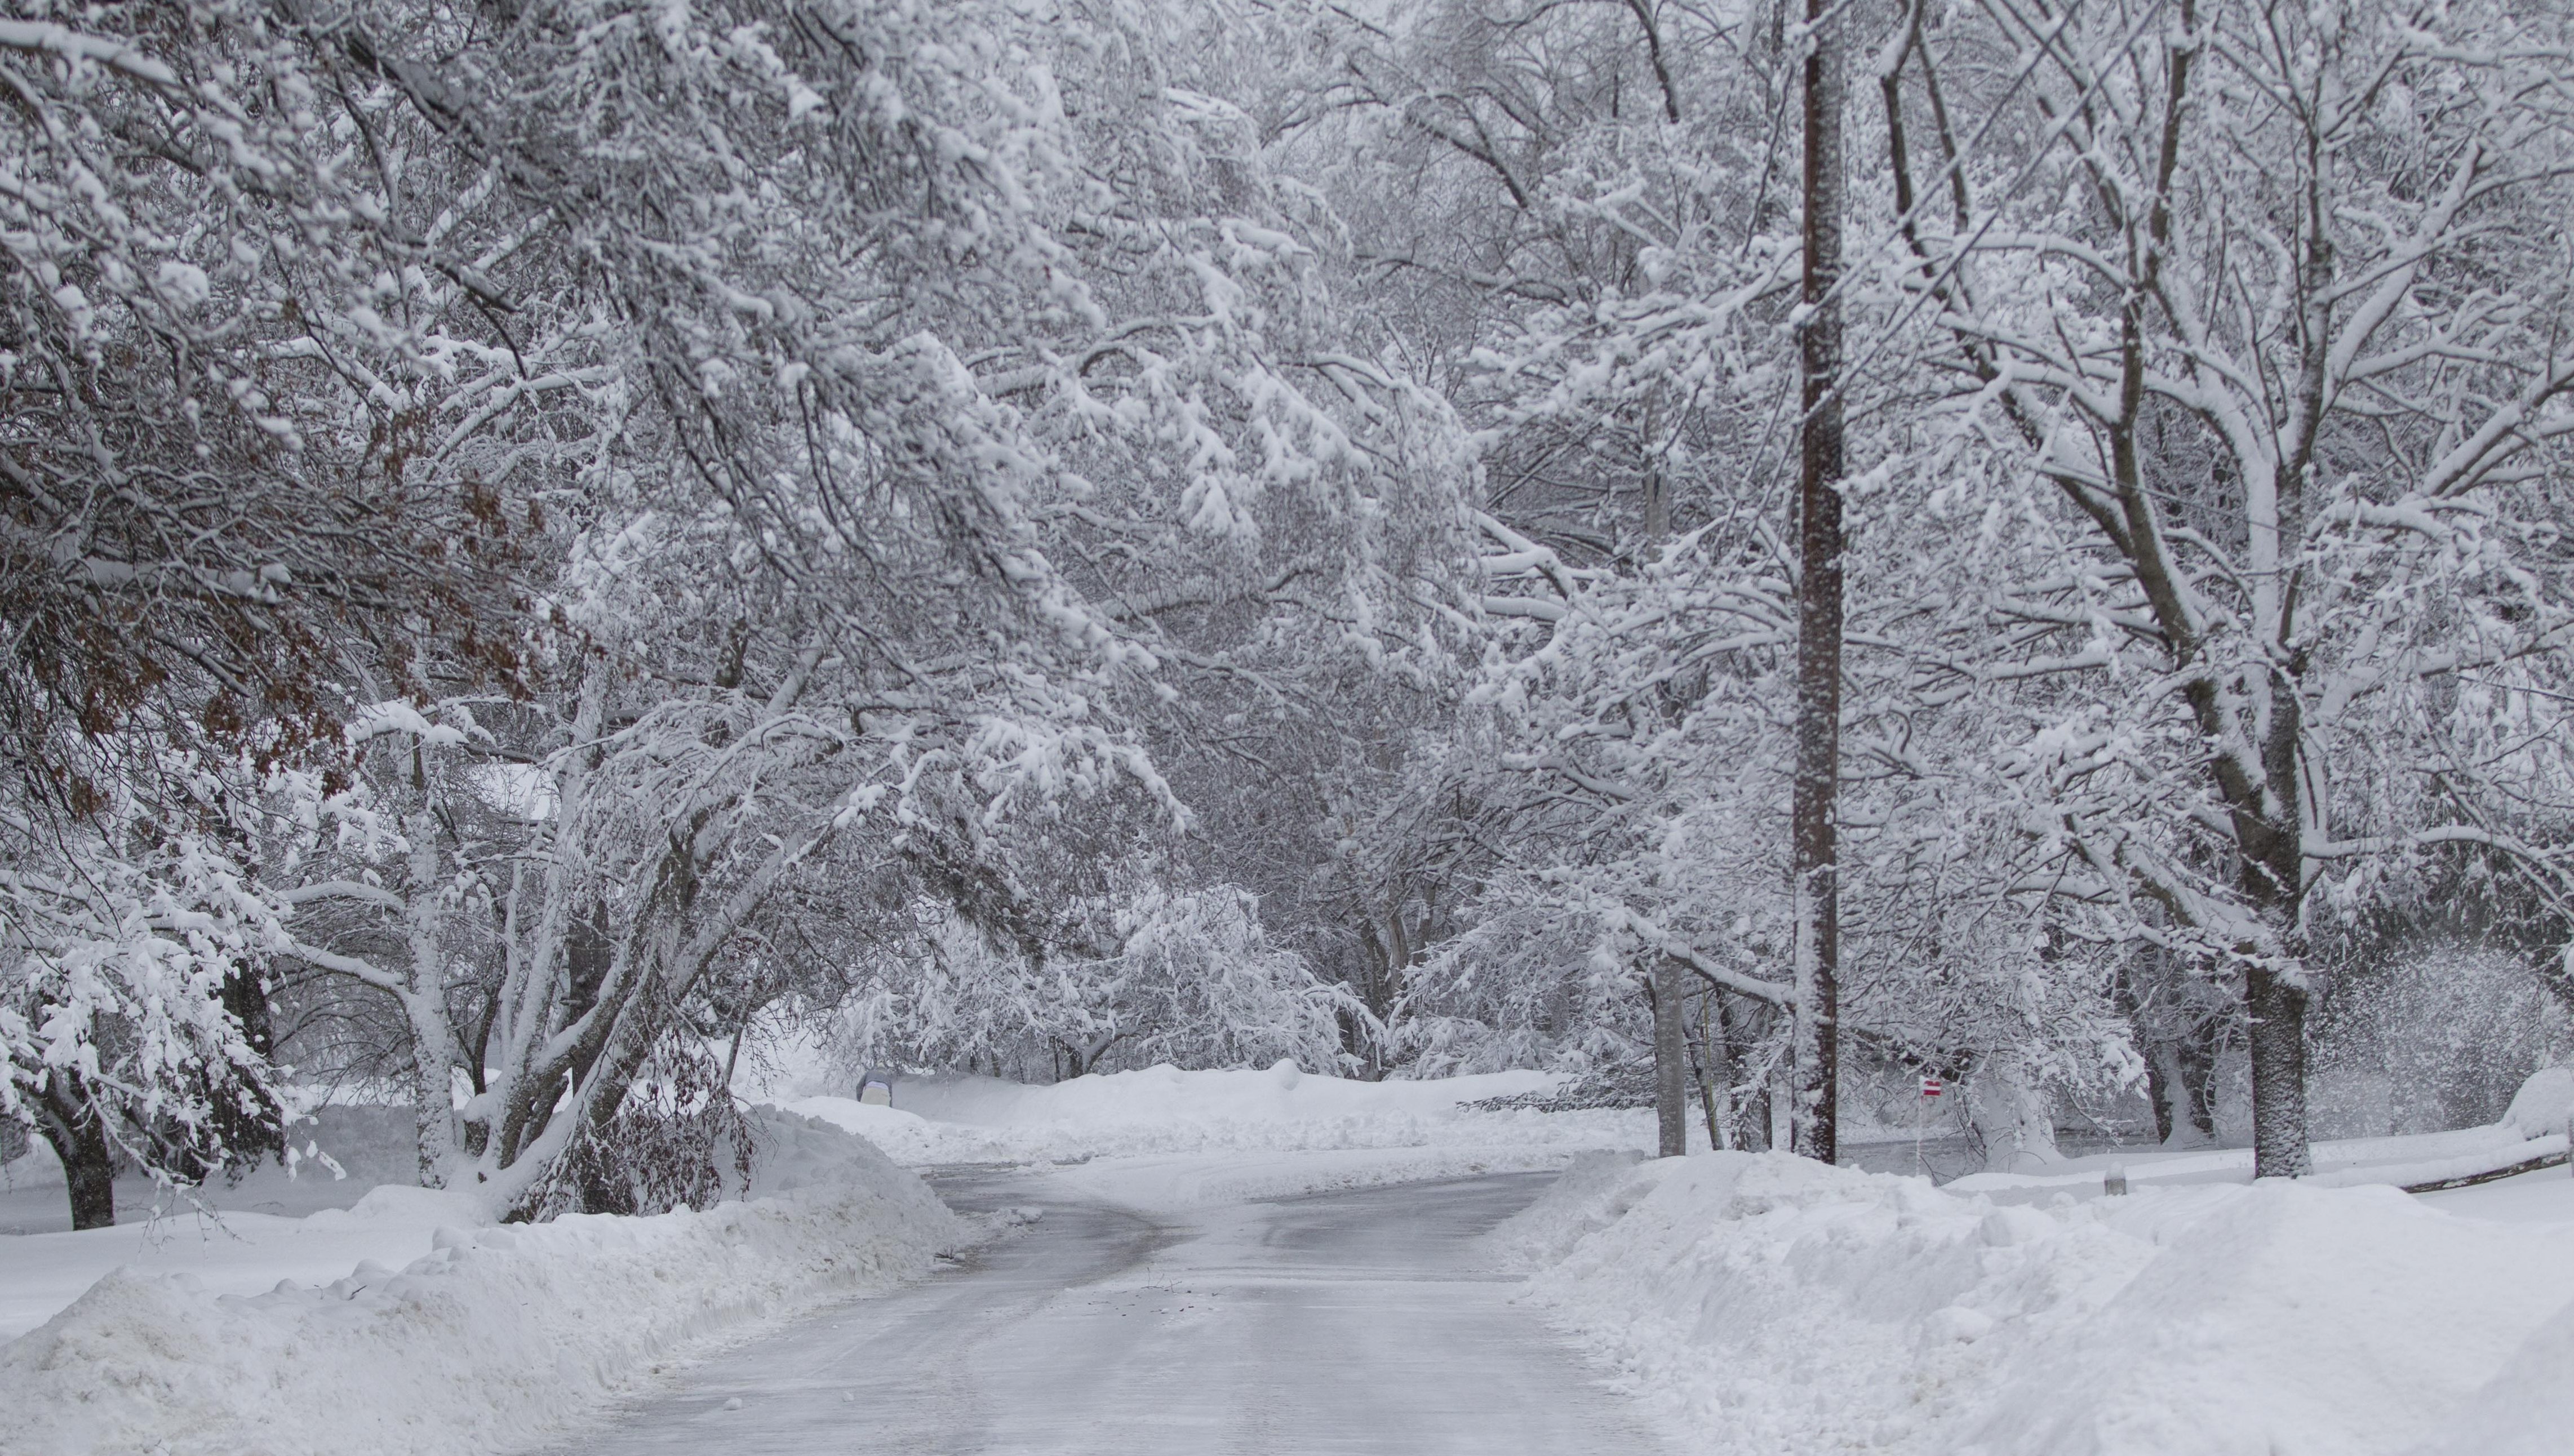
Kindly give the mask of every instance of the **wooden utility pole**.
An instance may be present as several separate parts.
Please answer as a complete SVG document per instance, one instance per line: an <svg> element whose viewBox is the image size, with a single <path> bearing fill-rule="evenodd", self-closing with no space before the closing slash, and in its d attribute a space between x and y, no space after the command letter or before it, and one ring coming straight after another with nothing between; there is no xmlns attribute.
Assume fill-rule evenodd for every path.
<svg viewBox="0 0 2574 1456"><path fill-rule="evenodd" d="M1792 857L1795 952L1795 1152L1830 1163L1837 1155L1838 973L1837 813L1843 613L1843 520L1844 432L1841 280L1844 159L1845 25L1836 0L1806 0L1813 47L1804 65L1803 277L1801 326L1802 412L1799 507L1801 555Z"/></svg>

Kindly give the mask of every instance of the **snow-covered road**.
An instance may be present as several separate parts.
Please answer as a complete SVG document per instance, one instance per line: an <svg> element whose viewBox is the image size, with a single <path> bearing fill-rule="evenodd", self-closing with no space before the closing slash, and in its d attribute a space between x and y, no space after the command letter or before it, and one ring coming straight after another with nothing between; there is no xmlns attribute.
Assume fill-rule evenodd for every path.
<svg viewBox="0 0 2574 1456"><path fill-rule="evenodd" d="M1534 1198L1549 1175L1504 1175L1209 1208L1156 1219L1063 1195L1021 1175L942 1176L939 1190L960 1210L1034 1204L1046 1210L1040 1223L974 1254L962 1268L884 1297L851 1303L687 1372L669 1395L636 1406L614 1425L562 1450L569 1456L829 1456L833 1453L1113 1453L1117 1456L1322 1456L1326 1453L1649 1453L1663 1448L1651 1431L1536 1314L1509 1301L1517 1282L1481 1269L1473 1238Z"/></svg>

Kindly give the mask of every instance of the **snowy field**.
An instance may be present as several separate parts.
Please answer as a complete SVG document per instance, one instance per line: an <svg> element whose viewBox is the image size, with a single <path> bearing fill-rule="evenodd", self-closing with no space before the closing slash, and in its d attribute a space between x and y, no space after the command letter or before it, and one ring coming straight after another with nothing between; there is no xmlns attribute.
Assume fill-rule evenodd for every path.
<svg viewBox="0 0 2574 1456"><path fill-rule="evenodd" d="M970 1077L904 1082L892 1108L815 1094L758 1115L767 1156L745 1201L651 1218L574 1216L543 1226L495 1227L472 1197L332 1176L314 1159L211 1194L222 1213L174 1212L105 1230L0 1235L0 1450L17 1453L501 1452L557 1442L714 1357L836 1301L915 1280L1015 1215L952 1216L911 1170L970 1166L1042 1192L1044 1201L1196 1229L1253 1200L1560 1168L1571 1172L1466 1256L1530 1278L1520 1298L1574 1335L1677 1451L1772 1456L1860 1450L1926 1456L2447 1456L2560 1452L2574 1411L2574 1177L2563 1167L2417 1197L2387 1184L2560 1150L2574 1075L2541 1078L2494 1128L2317 1147L2322 1178L2254 1186L2240 1152L2127 1153L1949 1184L1735 1152L1650 1161L1651 1116L1638 1110L1543 1113L1471 1105L1544 1087L1535 1073L1366 1085L1279 1068L1225 1072L1136 1071L1035 1088ZM339 1117L336 1162L375 1174L401 1163L389 1118ZM41 1156L11 1168L10 1206L29 1219L46 1186ZM2107 1197L2101 1175L2114 1162L2134 1191Z"/></svg>

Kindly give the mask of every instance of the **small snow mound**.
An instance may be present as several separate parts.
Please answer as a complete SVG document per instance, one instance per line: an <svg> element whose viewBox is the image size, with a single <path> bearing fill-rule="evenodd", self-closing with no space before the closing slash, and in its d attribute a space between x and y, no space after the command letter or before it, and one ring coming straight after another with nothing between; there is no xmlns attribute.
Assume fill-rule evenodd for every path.
<svg viewBox="0 0 2574 1456"><path fill-rule="evenodd" d="M2114 1456L2183 1451L2218 1456L2264 1456L2273 1451L2397 1452L2443 1428L2443 1417L2511 1355L2533 1327L2574 1290L2574 1273L2535 1276L2529 1264L2574 1250L2574 1239L2534 1240L2524 1232L2443 1219L2392 1188L2317 1189L2283 1182L2160 1201L2165 1207L2102 1213L2111 1228L2152 1237L2157 1249L2093 1314L2019 1353L1973 1435L1994 1450Z"/></svg>
<svg viewBox="0 0 2574 1456"><path fill-rule="evenodd" d="M1281 1091L1293 1091L1303 1075L1302 1070L1292 1058L1281 1058L1268 1069L1270 1077Z"/></svg>
<svg viewBox="0 0 2574 1456"><path fill-rule="evenodd" d="M2574 1068L2552 1067L2540 1070L2525 1080L2502 1118L2502 1123L2529 1138L2567 1131L2569 1120L2574 1120Z"/></svg>

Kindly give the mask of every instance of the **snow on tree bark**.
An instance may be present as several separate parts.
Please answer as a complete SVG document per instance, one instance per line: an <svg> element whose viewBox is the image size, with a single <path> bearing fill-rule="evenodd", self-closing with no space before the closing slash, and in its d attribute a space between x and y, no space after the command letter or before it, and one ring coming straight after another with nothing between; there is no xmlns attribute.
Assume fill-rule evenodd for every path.
<svg viewBox="0 0 2574 1456"><path fill-rule="evenodd" d="M1680 1156L1687 1152L1688 1083L1689 1073L1683 971L1677 958L1664 953L1653 956L1652 996L1655 1082L1659 1156Z"/></svg>
<svg viewBox="0 0 2574 1456"><path fill-rule="evenodd" d="M1795 998L1795 1152L1832 1163L1838 1151L1840 901L1837 811L1840 793L1844 560L1842 480L1845 472L1842 312L1844 176L1845 8L1829 0L1807 0L1812 49L1804 65L1803 276L1799 328L1801 387L1796 742L1791 837Z"/></svg>

